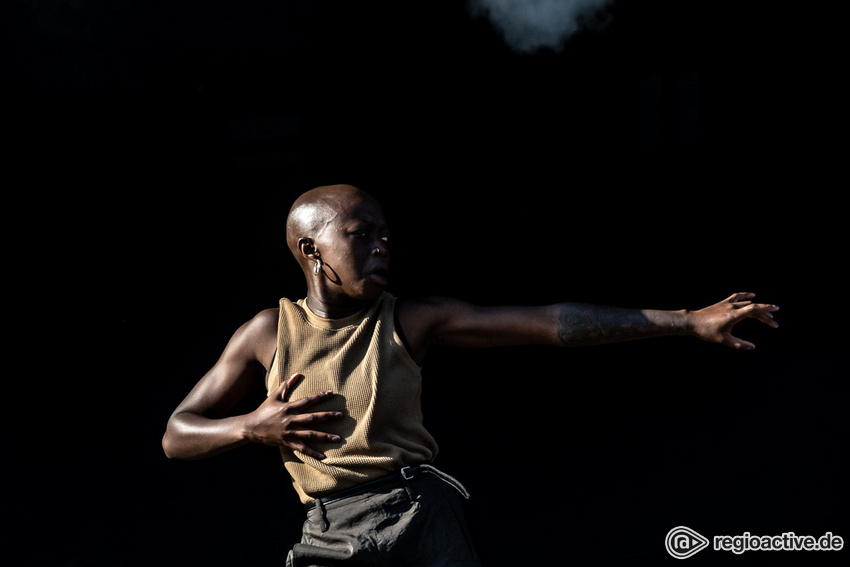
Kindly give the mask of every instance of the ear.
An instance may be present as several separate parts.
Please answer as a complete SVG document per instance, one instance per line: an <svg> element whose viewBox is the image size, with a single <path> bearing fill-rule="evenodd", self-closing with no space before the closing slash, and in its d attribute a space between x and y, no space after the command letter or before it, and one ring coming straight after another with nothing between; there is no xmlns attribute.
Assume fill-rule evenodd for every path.
<svg viewBox="0 0 850 567"><path fill-rule="evenodd" d="M319 256L319 254L312 239L308 238L300 238L297 243L298 248L303 257L311 259L314 259Z"/></svg>

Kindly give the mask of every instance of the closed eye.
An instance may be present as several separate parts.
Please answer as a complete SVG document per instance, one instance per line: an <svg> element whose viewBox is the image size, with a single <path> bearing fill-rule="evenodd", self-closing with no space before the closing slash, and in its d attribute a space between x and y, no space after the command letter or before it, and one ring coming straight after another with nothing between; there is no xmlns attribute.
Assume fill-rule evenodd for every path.
<svg viewBox="0 0 850 567"><path fill-rule="evenodd" d="M368 238L373 235L377 236L382 242L387 243L389 242L389 235L382 230L380 231L375 231L370 228L359 229L349 230L347 234L353 238L359 239L363 239Z"/></svg>

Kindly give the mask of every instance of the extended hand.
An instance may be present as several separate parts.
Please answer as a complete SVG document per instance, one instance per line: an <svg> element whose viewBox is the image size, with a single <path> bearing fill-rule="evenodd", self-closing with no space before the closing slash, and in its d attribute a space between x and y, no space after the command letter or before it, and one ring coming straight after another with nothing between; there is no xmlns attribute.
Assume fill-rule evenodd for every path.
<svg viewBox="0 0 850 567"><path fill-rule="evenodd" d="M331 442L340 442L339 436L314 430L310 426L323 422L341 419L344 414L334 411L307 413L308 408L333 396L333 392L327 391L313 394L292 402L285 402L290 391L304 375L296 373L287 380L254 411L250 415L250 433L252 441L274 446L285 446L317 459L324 459L325 455L309 447L306 442L310 441Z"/></svg>
<svg viewBox="0 0 850 567"><path fill-rule="evenodd" d="M778 310L778 306L767 304L758 304L751 301L756 295L752 293L737 293L718 303L691 313L693 331L697 337L705 341L718 343L741 350L753 350L755 345L732 335L732 330L737 323L748 318L754 318L774 328L778 328L778 323L774 319L772 313Z"/></svg>

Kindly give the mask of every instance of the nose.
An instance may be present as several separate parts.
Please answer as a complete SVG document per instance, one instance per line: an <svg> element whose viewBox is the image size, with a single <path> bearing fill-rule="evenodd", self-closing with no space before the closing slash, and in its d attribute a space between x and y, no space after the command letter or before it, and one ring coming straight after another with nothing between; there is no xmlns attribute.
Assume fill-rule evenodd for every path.
<svg viewBox="0 0 850 567"><path fill-rule="evenodd" d="M375 242L375 246L372 249L372 255L380 257L388 257L388 248L387 243L384 239L379 239Z"/></svg>

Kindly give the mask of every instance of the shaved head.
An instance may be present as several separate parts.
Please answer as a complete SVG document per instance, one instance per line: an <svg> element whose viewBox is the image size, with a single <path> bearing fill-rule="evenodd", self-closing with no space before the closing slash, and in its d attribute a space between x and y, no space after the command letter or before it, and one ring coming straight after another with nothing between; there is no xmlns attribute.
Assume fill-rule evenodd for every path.
<svg viewBox="0 0 850 567"><path fill-rule="evenodd" d="M304 273L308 289L307 297L315 313L353 313L382 294L388 284L389 256L388 231L380 204L364 191L350 185L333 185L315 188L301 195L294 203L287 218L286 229L287 244Z"/></svg>
<svg viewBox="0 0 850 567"><path fill-rule="evenodd" d="M354 205L365 200L375 202L373 198L359 188L349 185L342 184L318 187L304 193L295 201L288 215L286 226L286 235L287 245L294 255L298 258L298 240L304 238L315 239L323 233L327 228L339 215L348 210Z"/></svg>

